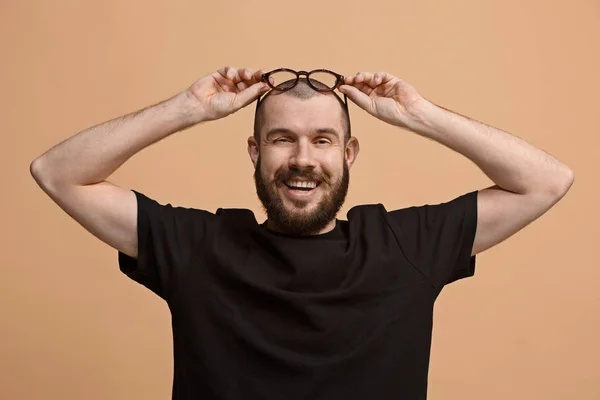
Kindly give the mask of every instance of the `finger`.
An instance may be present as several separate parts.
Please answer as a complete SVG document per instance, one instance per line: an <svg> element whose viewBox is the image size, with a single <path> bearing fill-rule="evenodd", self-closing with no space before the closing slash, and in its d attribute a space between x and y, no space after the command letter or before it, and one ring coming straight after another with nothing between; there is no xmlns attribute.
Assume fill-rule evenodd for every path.
<svg viewBox="0 0 600 400"><path fill-rule="evenodd" d="M233 80L237 74L237 68L229 66L226 67L222 68L221 68L218 72L222 77L228 80Z"/></svg>
<svg viewBox="0 0 600 400"><path fill-rule="evenodd" d="M257 83L254 79L250 79L252 80L245 80L238 83L236 85L239 91L245 90L247 88Z"/></svg>
<svg viewBox="0 0 600 400"><path fill-rule="evenodd" d="M243 80L247 81L251 79L252 77L252 71L251 71L247 68L244 68L240 69L240 76Z"/></svg>
<svg viewBox="0 0 600 400"><path fill-rule="evenodd" d="M356 76L356 82L359 83L366 83L370 81L372 79L373 75L372 73L366 72L358 72Z"/></svg>
<svg viewBox="0 0 600 400"><path fill-rule="evenodd" d="M368 72L363 72L359 74L361 78L360 81L361 82L367 85L372 88L374 88L378 85L375 82L375 74Z"/></svg>
<svg viewBox="0 0 600 400"><path fill-rule="evenodd" d="M234 102L235 106L234 105L235 109L243 108L258 98L258 96L264 93L270 89L268 85L263 82L259 82L243 90L238 93Z"/></svg>
<svg viewBox="0 0 600 400"><path fill-rule="evenodd" d="M371 98L365 93L356 87L349 85L343 85L337 88L356 104L367 112L372 113L372 107L373 107Z"/></svg>
<svg viewBox="0 0 600 400"><path fill-rule="evenodd" d="M371 95L369 94L374 90L368 84L364 83L355 83L352 86L356 88L367 95Z"/></svg>
<svg viewBox="0 0 600 400"><path fill-rule="evenodd" d="M252 72L253 71L248 70L250 69L244 68L238 71L240 78L244 81L249 81L251 80L253 75Z"/></svg>
<svg viewBox="0 0 600 400"><path fill-rule="evenodd" d="M246 68L242 68L237 71L237 74L235 79L234 77L234 82L238 90L243 90L249 86L250 86L249 82L252 77L252 73L247 69Z"/></svg>
<svg viewBox="0 0 600 400"><path fill-rule="evenodd" d="M386 72L380 72L381 76L380 83L379 81L378 86L385 85L386 85L391 82L398 79L394 76Z"/></svg>
<svg viewBox="0 0 600 400"><path fill-rule="evenodd" d="M212 76L215 80L221 89L221 90L225 90L228 91L234 90L235 86L232 81L228 78L227 77L227 73L225 69L221 69L216 72L212 74Z"/></svg>
<svg viewBox="0 0 600 400"><path fill-rule="evenodd" d="M368 95L372 92L373 88L364 80L368 78L373 74L363 72L359 72L345 79L345 84L353 86L358 89L364 93Z"/></svg>
<svg viewBox="0 0 600 400"><path fill-rule="evenodd" d="M376 86L380 85L381 84L386 81L387 75L385 72L378 72L374 74L373 80L373 84Z"/></svg>
<svg viewBox="0 0 600 400"><path fill-rule="evenodd" d="M235 79L239 79L238 72L237 68L228 66L218 70L216 74L215 79L220 86L222 90L230 91L235 92L239 91L235 83Z"/></svg>
<svg viewBox="0 0 600 400"><path fill-rule="evenodd" d="M262 81L262 77L266 72L265 70L261 69L260 69L254 73L253 80L257 81L255 82L260 82Z"/></svg>
<svg viewBox="0 0 600 400"><path fill-rule="evenodd" d="M235 74L232 80L235 84L236 84L242 81L243 79L240 74L240 72L243 70L237 70L236 69Z"/></svg>
<svg viewBox="0 0 600 400"><path fill-rule="evenodd" d="M262 79L262 75L266 72L262 69L260 69L255 72L253 77L256 81L260 81Z"/></svg>
<svg viewBox="0 0 600 400"><path fill-rule="evenodd" d="M259 70L255 72L251 71L253 70L248 70L250 76L247 80L247 85L249 86L256 83L261 82L263 73L265 72L263 70Z"/></svg>
<svg viewBox="0 0 600 400"><path fill-rule="evenodd" d="M236 85L239 90L243 90L261 81L262 77L262 73L254 73L249 69L244 68L244 69L239 70L239 75L243 80Z"/></svg>
<svg viewBox="0 0 600 400"><path fill-rule="evenodd" d="M267 73L265 70L261 69L255 73L255 76L257 76L256 80L257 82L261 82L262 80L262 76ZM269 83L274 86L275 84L274 78L270 76L268 79Z"/></svg>
<svg viewBox="0 0 600 400"><path fill-rule="evenodd" d="M373 90L370 86L365 83L358 83L353 86L368 96Z"/></svg>

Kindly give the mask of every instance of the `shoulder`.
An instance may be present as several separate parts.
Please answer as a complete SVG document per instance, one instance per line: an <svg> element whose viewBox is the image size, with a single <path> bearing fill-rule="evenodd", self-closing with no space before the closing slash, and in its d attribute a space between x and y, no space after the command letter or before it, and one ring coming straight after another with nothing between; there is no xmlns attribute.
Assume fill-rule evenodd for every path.
<svg viewBox="0 0 600 400"><path fill-rule="evenodd" d="M442 214L450 214L454 213L459 214L473 209L477 205L478 191L474 191L468 192L452 198L441 201L407 206L386 211L386 213L395 218L400 219L409 218L415 215L423 215L434 216Z"/></svg>
<svg viewBox="0 0 600 400"><path fill-rule="evenodd" d="M176 218L181 217L191 218L194 217L210 219L217 216L217 214L207 210L178 204L174 202L167 202L162 200L158 200L136 190L132 190L136 196L139 212L147 214L150 216L163 216Z"/></svg>
<svg viewBox="0 0 600 400"><path fill-rule="evenodd" d="M371 204L364 204L356 205L350 208L347 213L347 217L348 221L359 219L371 216L381 215L386 212L387 212L383 204L379 203L375 203Z"/></svg>
<svg viewBox="0 0 600 400"><path fill-rule="evenodd" d="M477 207L478 191L476 190L439 202L431 202L420 204L415 204L397 208L393 207L386 207L383 203L379 203L356 205L347 212L348 220L355 219L379 217L386 222L409 224L419 221L425 222L452 216L460 217L463 216L470 216L476 214Z"/></svg>
<svg viewBox="0 0 600 400"><path fill-rule="evenodd" d="M138 207L138 222L159 223L165 225L165 228L181 228L188 229L200 226L208 228L224 225L235 225L239 227L243 225L256 225L256 219L252 210L241 208L218 208L214 212L207 209L170 202L150 197L138 191L132 190L136 195Z"/></svg>
<svg viewBox="0 0 600 400"><path fill-rule="evenodd" d="M238 227L244 226L248 227L249 226L255 227L254 226L258 225L254 212L252 210L244 208L218 208L215 215L219 220L225 224L234 225Z"/></svg>

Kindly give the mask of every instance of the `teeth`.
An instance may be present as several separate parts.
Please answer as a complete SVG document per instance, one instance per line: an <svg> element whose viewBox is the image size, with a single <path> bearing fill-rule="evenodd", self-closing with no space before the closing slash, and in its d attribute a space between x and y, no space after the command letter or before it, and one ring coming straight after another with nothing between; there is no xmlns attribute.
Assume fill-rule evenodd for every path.
<svg viewBox="0 0 600 400"><path fill-rule="evenodd" d="M316 188L317 185L316 182L305 182L291 181L287 181L286 184L291 187L310 188Z"/></svg>

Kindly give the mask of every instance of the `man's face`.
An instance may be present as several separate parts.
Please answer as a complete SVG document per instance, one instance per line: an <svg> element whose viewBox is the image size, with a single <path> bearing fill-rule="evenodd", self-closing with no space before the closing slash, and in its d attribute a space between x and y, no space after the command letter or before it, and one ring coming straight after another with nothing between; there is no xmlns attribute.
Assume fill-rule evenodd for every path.
<svg viewBox="0 0 600 400"><path fill-rule="evenodd" d="M349 187L349 167L347 163L342 122L342 110L338 101L332 96L319 95L306 100L284 95L270 96L261 107L266 107L261 132L260 153L255 162L255 180L258 196L262 203L270 222L280 231L291 234L303 235L316 234L328 226L335 217L344 202Z"/></svg>

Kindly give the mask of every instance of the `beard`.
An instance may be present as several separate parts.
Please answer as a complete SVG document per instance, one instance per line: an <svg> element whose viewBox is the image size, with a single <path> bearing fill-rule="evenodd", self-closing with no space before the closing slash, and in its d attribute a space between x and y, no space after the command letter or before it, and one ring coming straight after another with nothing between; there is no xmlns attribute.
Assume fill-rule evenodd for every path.
<svg viewBox="0 0 600 400"><path fill-rule="evenodd" d="M315 175L313 169L302 170L295 168L286 171L283 167L276 171L274 180L270 182L262 175L261 160L259 156L255 170L254 177L257 193L269 221L284 233L294 235L316 235L329 224L337 215L345 200L349 185L349 171L346 162L342 162L343 166L343 176L336 182L332 182L326 177ZM325 191L321 199L311 212L303 209L310 205L310 201L288 199L286 200L296 206L296 210L288 210L283 201L280 187L284 182L295 178L303 178L320 182L318 189L312 189Z"/></svg>

